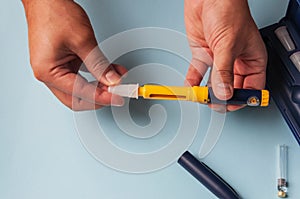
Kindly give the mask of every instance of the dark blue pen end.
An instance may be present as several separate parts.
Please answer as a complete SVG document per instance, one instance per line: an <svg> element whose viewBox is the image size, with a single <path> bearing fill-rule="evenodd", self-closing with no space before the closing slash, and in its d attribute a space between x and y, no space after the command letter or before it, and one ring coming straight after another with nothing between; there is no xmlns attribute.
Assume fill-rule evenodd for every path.
<svg viewBox="0 0 300 199"><path fill-rule="evenodd" d="M227 184L224 180L205 164L197 160L192 154L187 151L179 158L178 163L184 168L208 189L219 198L226 199L241 199L241 198L228 183Z"/></svg>

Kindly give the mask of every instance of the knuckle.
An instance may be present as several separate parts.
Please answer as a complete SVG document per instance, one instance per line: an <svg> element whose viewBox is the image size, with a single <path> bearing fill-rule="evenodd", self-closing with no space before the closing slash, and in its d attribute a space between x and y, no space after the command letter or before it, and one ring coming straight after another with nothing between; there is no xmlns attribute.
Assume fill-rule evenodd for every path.
<svg viewBox="0 0 300 199"><path fill-rule="evenodd" d="M44 79L42 74L39 72L41 71L35 70L32 72L34 73L34 77L38 80L42 82L43 82L43 78Z"/></svg>
<svg viewBox="0 0 300 199"><path fill-rule="evenodd" d="M218 68L216 72L219 73L217 74L224 77L225 76L230 76L230 78L233 74L233 71L229 70L224 70L220 69L219 71Z"/></svg>
<svg viewBox="0 0 300 199"><path fill-rule="evenodd" d="M215 77L214 75L215 82L232 82L233 80L233 71L227 70L217 70L216 73Z"/></svg>
<svg viewBox="0 0 300 199"><path fill-rule="evenodd" d="M225 50L230 50L232 51L235 47L235 43L234 41L236 38L237 37L235 32L237 32L230 27L223 27L225 28L220 28L213 31L213 32L209 38L209 44L210 48L214 51L218 50L222 50L225 48L227 49Z"/></svg>
<svg viewBox="0 0 300 199"><path fill-rule="evenodd" d="M83 48L88 45L96 45L96 40L92 29L88 28L84 28L85 30L78 31L78 33L74 33L72 36L71 44L75 49L79 50Z"/></svg>
<svg viewBox="0 0 300 199"><path fill-rule="evenodd" d="M90 72L99 80L102 76L107 70L110 66L110 64L108 60L106 58L101 51L96 48L94 49L96 50L91 51L88 57L86 58L85 63L85 64Z"/></svg>
<svg viewBox="0 0 300 199"><path fill-rule="evenodd" d="M217 70L216 72L218 77L219 77L224 80L230 80L230 82L233 78L233 71L229 70Z"/></svg>
<svg viewBox="0 0 300 199"><path fill-rule="evenodd" d="M40 62L32 61L31 62L31 66L33 70L34 76L36 79L42 82L45 82L46 78L46 76L41 63Z"/></svg>
<svg viewBox="0 0 300 199"><path fill-rule="evenodd" d="M88 33L85 31L83 31L83 33L79 35L78 35L74 38L76 38L74 41L74 43L77 48L81 48L85 46L87 45L85 44L91 43L91 39L93 39L93 34Z"/></svg>
<svg viewBox="0 0 300 199"><path fill-rule="evenodd" d="M106 70L109 68L110 64L108 62L105 57L98 57L98 58L94 60L94 61L91 65L91 69L90 67L91 72L92 72L98 77L102 77Z"/></svg>

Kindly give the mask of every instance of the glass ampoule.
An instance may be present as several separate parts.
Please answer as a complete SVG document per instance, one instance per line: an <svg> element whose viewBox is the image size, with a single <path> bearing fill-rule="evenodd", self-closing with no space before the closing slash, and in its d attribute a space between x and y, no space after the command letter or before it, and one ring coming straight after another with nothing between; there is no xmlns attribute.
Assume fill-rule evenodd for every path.
<svg viewBox="0 0 300 199"><path fill-rule="evenodd" d="M279 149L278 166L278 177L277 181L278 197L282 198L286 198L287 196L287 163L288 147L285 145L280 145L278 151Z"/></svg>

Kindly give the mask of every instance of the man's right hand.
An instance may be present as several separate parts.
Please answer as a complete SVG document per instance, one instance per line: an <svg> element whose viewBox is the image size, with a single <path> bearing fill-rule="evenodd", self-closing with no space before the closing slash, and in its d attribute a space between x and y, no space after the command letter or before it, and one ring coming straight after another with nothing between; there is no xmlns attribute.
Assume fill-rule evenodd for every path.
<svg viewBox="0 0 300 199"><path fill-rule="evenodd" d="M255 23L251 16L248 6L247 0L223 0L219 1L213 0L185 0L185 17L186 29L193 57L188 71L186 77L186 83L193 86L199 85L208 67L212 66L210 82L214 93L216 97L222 100L227 100L232 97L234 88L257 89L264 89L265 85L267 57L265 46ZM226 110L231 111L242 108L242 106L232 105L228 105ZM219 111L225 109L221 106L213 105L213 109Z"/></svg>

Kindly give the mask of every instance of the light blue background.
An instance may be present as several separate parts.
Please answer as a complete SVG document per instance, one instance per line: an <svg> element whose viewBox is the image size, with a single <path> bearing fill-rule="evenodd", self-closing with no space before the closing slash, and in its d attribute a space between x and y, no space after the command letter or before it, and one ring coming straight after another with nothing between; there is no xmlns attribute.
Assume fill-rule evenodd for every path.
<svg viewBox="0 0 300 199"><path fill-rule="evenodd" d="M84 148L78 138L73 118L73 113L62 105L50 92L45 86L34 79L29 63L26 21L22 6L20 1L6 1L1 3L0 12L0 31L1 35L0 62L2 69L0 87L1 91L0 128L0 199L6 199L71 198L76 199L87 198L91 199L102 198L113 199L128 198L133 199L174 198L215 198L212 194L179 166L175 164L154 173L137 175L118 172L104 166L94 159ZM228 114L221 138L212 153L203 160L227 181L245 198L276 198L276 145L286 143L289 147L289 198L300 198L300 158L300 149L276 107L273 102L269 108L261 109L252 109L246 108L240 111ZM184 32L183 9L183 0L157 0L97 1L80 1L85 8L90 17L99 41L125 30L138 27L153 26L168 28ZM279 0L251 0L249 3L256 23L261 27L276 22L284 15L287 1ZM128 67L149 62L160 62L164 64L178 66L181 62L164 53L160 54L151 51L132 54L119 60ZM203 136L203 130L199 129L199 134L189 151L196 154ZM100 111L100 116L106 113L109 119L109 108ZM182 66L181 72L185 73L187 66ZM204 113L209 112L207 107L203 107ZM205 126L205 118L200 123ZM111 121L107 119L108 125Z"/></svg>

